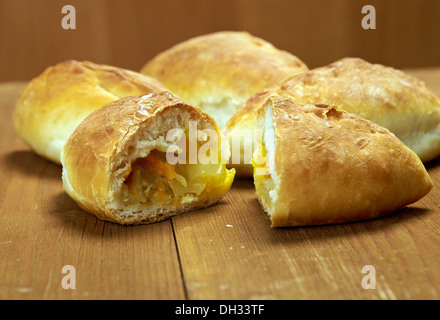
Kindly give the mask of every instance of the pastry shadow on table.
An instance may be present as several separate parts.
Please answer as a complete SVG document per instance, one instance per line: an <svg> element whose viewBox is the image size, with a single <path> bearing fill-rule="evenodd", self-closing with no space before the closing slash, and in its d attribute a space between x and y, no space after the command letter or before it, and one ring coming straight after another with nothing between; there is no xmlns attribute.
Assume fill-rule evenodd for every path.
<svg viewBox="0 0 440 320"><path fill-rule="evenodd" d="M50 215L50 220L56 220L64 226L64 230L67 230L80 237L89 236L96 236L97 233L104 239L108 237L114 237L115 233L125 237L133 237L141 233L148 233L155 234L165 227L162 223L167 224L171 231L170 222L171 221L167 220L149 224L133 225L124 225L100 219L80 208L76 202L65 192L59 192L51 197L50 202L51 200L52 205L47 214Z"/></svg>
<svg viewBox="0 0 440 320"><path fill-rule="evenodd" d="M426 169L429 171L430 170L432 170L439 167L440 165L440 157L438 157L424 164Z"/></svg>
<svg viewBox="0 0 440 320"><path fill-rule="evenodd" d="M153 234L157 231L171 229L171 220L186 217L192 219L194 229L197 229L199 223L205 223L203 217L209 218L209 214L215 214L215 212L228 204L226 200L221 199L216 203L206 208L197 209L165 220L149 224L131 225L123 225L112 222L99 219L83 210L75 202L66 192L60 192L54 195L50 199L52 206L48 211L51 220L54 219L63 225L72 232L81 236L85 234L92 235L99 233L105 238L108 235L114 236L115 234L104 232L110 230L123 233L124 237L130 236L134 236L139 233L149 233Z"/></svg>
<svg viewBox="0 0 440 320"><path fill-rule="evenodd" d="M55 164L41 157L32 151L30 150L19 150L5 154L1 160L9 171L17 172L22 174L26 176L43 176L47 179L61 179L62 170L61 166Z"/></svg>
<svg viewBox="0 0 440 320"><path fill-rule="evenodd" d="M253 182L253 178L237 177L236 176L233 182L232 187L232 188L243 189L253 189L254 191L255 187Z"/></svg>
<svg viewBox="0 0 440 320"><path fill-rule="evenodd" d="M263 229L265 236L270 241L274 243L299 242L321 241L328 239L342 237L349 237L368 233L373 234L377 232L384 232L399 225L404 225L412 221L420 218L432 212L432 210L413 204L399 209L387 215L381 217L365 220L355 221L343 223L322 225L313 226L285 227L272 228L267 225L267 228Z"/></svg>
<svg viewBox="0 0 440 320"><path fill-rule="evenodd" d="M234 216L238 214L232 210L225 211L225 207L230 207L230 203L224 199L209 207L196 210L162 221L145 225L123 225L99 219L81 209L64 191L53 196L52 201L53 207L48 211L52 219L56 219L72 232L81 237L88 234L92 236L99 232L103 238L107 236L115 236L114 232L122 232L124 237L133 236L139 233L152 232L165 226L170 226L172 220L177 219L177 226L181 225L178 220L183 219L188 219L195 229L207 223L212 224L214 220L218 222L218 216L216 212L222 212L221 222L231 223L237 231L243 229L251 228L267 241L273 243L322 241L328 239L339 237L349 237L367 233L383 232L400 224L405 224L427 214L432 210L412 205L402 208L388 215L378 218L368 220L331 225L276 228L271 228L269 219L262 209L256 210L255 205L260 206L257 199L249 199L248 205L252 208L252 212L243 213L240 217ZM253 220L248 226L247 218ZM220 224L219 233L224 224ZM103 232L111 229L113 232Z"/></svg>

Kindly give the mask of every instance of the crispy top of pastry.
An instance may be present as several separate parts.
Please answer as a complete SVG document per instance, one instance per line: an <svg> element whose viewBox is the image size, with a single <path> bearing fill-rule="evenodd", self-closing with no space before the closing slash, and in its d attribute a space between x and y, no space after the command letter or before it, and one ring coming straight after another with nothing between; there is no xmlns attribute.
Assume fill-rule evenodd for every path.
<svg viewBox="0 0 440 320"><path fill-rule="evenodd" d="M93 172L101 172L103 180L107 180L114 169L114 158L118 156L126 145L137 133L140 127L153 121L158 114L163 114L168 109L177 107L190 113L200 123L213 121L211 117L198 109L188 105L178 98L166 91L144 96L129 96L109 103L91 114L77 127L70 137L63 151L63 165L73 168L81 168L82 179L87 179L94 176ZM150 132L151 136L158 135L162 128L156 124L144 129ZM71 181L72 188L76 188L75 181ZM82 186L91 187L92 183Z"/></svg>
<svg viewBox="0 0 440 320"><path fill-rule="evenodd" d="M14 114L14 124L17 133L40 155L59 164L60 160L60 154L62 146L76 126L89 114L107 103L129 95L138 95L161 91L166 89L159 81L145 75L121 68L93 63L86 61L82 62L69 60L47 68L43 73L31 80L29 84L23 89L17 102Z"/></svg>
<svg viewBox="0 0 440 320"><path fill-rule="evenodd" d="M287 77L301 73L307 70L307 66L297 57L287 52L276 48L268 42L246 32L228 31L223 31L196 37L180 43L159 54L151 60L140 71L156 78L169 88L172 92L187 102L203 108L204 104L215 104L223 107L226 100L234 100L238 106L253 94L266 87L278 82Z"/></svg>
<svg viewBox="0 0 440 320"><path fill-rule="evenodd" d="M283 81L278 90L281 93L287 94L295 100L304 103L308 101L318 101L330 104L343 104L344 110L366 117L375 114L378 120L389 116L385 113L391 111L396 115L421 112L440 106L439 98L426 85L423 81L408 75L402 71L379 64L372 64L359 58L344 58L326 66L309 71L297 77L292 77Z"/></svg>
<svg viewBox="0 0 440 320"><path fill-rule="evenodd" d="M285 51L279 50L269 43L246 32L223 31L196 37L178 44L156 56L143 67L140 72L153 76L163 83L173 92L179 95L184 99L193 92L205 94L227 94L231 92L239 96L248 96L265 87L279 81L284 78L305 71L307 68L304 63L295 56Z"/></svg>

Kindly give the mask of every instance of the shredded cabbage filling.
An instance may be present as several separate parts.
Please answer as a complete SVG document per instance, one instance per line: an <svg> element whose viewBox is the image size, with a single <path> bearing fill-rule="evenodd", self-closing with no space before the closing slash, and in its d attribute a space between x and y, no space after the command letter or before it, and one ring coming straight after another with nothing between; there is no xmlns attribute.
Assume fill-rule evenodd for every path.
<svg viewBox="0 0 440 320"><path fill-rule="evenodd" d="M165 204L176 205L190 201L201 194L203 191L208 192L215 186L216 181L221 181L219 174L224 173L221 165L215 164L182 164L178 163L173 165L166 161L166 153L154 149L147 157L136 159L132 164L126 175L124 183L127 186L130 197L136 199L138 202L146 204Z"/></svg>

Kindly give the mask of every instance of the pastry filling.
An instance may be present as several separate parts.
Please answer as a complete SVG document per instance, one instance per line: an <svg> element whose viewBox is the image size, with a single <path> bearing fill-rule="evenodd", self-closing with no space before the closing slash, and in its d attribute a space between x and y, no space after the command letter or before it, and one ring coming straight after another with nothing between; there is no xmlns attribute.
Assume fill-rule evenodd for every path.
<svg viewBox="0 0 440 320"><path fill-rule="evenodd" d="M265 207L272 208L273 198L273 193L276 188L273 179L272 175L268 168L267 161L266 153L266 149L263 143L259 152L257 151L254 156L253 160L254 172L254 181L256 192L261 200L264 202Z"/></svg>
<svg viewBox="0 0 440 320"><path fill-rule="evenodd" d="M254 153L252 161L254 169L254 182L257 194L263 203L264 207L268 209L268 214L270 215L273 209L273 205L276 201L277 195L277 184L275 183L276 175L274 165L275 143L274 130L272 122L273 115L271 108L267 108L261 140L258 144Z"/></svg>
<svg viewBox="0 0 440 320"><path fill-rule="evenodd" d="M177 205L187 203L197 200L201 200L207 193L214 192L224 184L226 179L230 178L230 173L222 164L185 164L177 163L173 165L167 161L165 152L153 150L146 157L136 159L131 165L128 170L124 183L128 192L129 198L143 204L162 204Z"/></svg>

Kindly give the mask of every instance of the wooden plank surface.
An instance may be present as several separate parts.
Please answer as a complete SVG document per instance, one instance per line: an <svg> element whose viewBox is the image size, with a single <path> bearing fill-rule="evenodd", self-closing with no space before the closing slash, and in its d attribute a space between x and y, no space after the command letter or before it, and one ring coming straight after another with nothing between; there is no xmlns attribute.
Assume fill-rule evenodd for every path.
<svg viewBox="0 0 440 320"><path fill-rule="evenodd" d="M256 198L252 181L236 179L229 193L216 205L173 218L164 222L143 226L123 226L98 220L84 212L64 193L60 177L61 168L33 154L14 133L12 123L12 110L19 91L25 83L2 83L0 89L0 299L440 299L440 293L440 186L440 159L426 165L436 188L421 201L380 219L338 225L300 228L272 229ZM407 71L428 82L426 83L440 95L440 68ZM76 289L63 289L64 265L74 265L76 273ZM363 266L374 266L376 273L376 289L363 289L362 281L366 274L362 272Z"/></svg>

